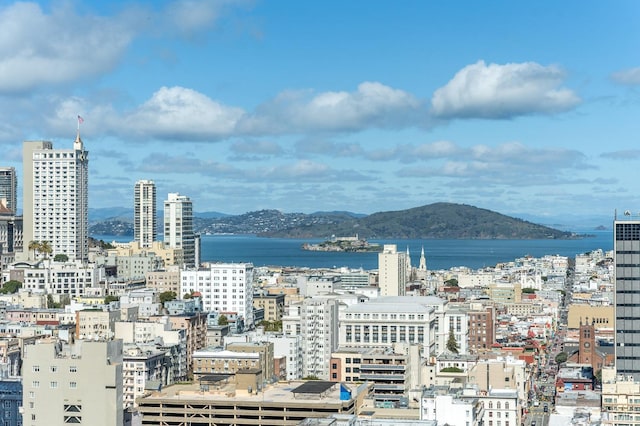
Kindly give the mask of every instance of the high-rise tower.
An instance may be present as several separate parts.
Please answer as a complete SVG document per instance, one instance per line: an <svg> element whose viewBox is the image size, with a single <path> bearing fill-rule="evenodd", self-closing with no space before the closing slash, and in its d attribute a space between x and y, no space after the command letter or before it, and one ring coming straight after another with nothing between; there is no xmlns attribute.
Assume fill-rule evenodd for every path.
<svg viewBox="0 0 640 426"><path fill-rule="evenodd" d="M48 242L52 251L51 256L58 254L65 254L72 260L76 259L84 261L88 260L88 153L84 148L79 131L71 149L53 149L53 143L46 141L25 141L23 147L23 207L24 225L23 236L24 240L23 257L28 258L30 254L29 248L30 242Z"/></svg>
<svg viewBox="0 0 640 426"><path fill-rule="evenodd" d="M139 243L140 247L151 247L153 242L157 240L157 218L156 191L155 182L148 180L141 180L135 183L134 194L134 240Z"/></svg>
<svg viewBox="0 0 640 426"><path fill-rule="evenodd" d="M173 248L179 248L183 249L185 267L195 267L195 238L193 230L193 209L191 200L187 196L183 196L177 193L169 193L167 199L164 203L164 242L166 247Z"/></svg>
<svg viewBox="0 0 640 426"><path fill-rule="evenodd" d="M9 209L12 214L17 214L17 181L16 172L14 167L0 167L0 201L5 207Z"/></svg>
<svg viewBox="0 0 640 426"><path fill-rule="evenodd" d="M383 245L383 251L378 254L379 284L380 296L404 296L406 291L407 277L407 257L405 253L397 252L397 246L393 244Z"/></svg>
<svg viewBox="0 0 640 426"><path fill-rule="evenodd" d="M617 374L626 377L632 376L636 383L640 381L640 312L638 308L640 304L640 220L633 219L629 216L629 220L614 220L614 252L615 274L615 358Z"/></svg>

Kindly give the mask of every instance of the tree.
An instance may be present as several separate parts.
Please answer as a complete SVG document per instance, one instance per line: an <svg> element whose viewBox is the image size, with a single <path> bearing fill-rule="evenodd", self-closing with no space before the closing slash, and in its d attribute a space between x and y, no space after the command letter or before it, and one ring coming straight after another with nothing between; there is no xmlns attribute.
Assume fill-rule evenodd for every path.
<svg viewBox="0 0 640 426"><path fill-rule="evenodd" d="M4 283L4 284L0 290L0 293L5 294L11 294L15 293L19 290L18 289L22 287L22 283L19 281L15 280L11 280Z"/></svg>
<svg viewBox="0 0 640 426"><path fill-rule="evenodd" d="M225 326L223 325L228 325L229 322L227 317L226 316L221 314L218 319L218 325Z"/></svg>
<svg viewBox="0 0 640 426"><path fill-rule="evenodd" d="M112 302L117 301L119 300L119 296L109 295L108 295L105 297L104 304L107 305Z"/></svg>
<svg viewBox="0 0 640 426"><path fill-rule="evenodd" d="M453 353L458 354L459 352L459 347L454 334L453 328L450 328L449 336L446 345L447 350L448 350Z"/></svg>
<svg viewBox="0 0 640 426"><path fill-rule="evenodd" d="M535 293L535 289L533 288L525 287L527 288L522 288L521 292L524 294L531 294Z"/></svg>
<svg viewBox="0 0 640 426"><path fill-rule="evenodd" d="M318 376L314 375L310 375L303 377L302 380L310 380L308 381L315 380L320 380L320 378Z"/></svg>
<svg viewBox="0 0 640 426"><path fill-rule="evenodd" d="M56 254L54 257L54 261L57 262L67 262L69 259L67 255L65 254Z"/></svg>
<svg viewBox="0 0 640 426"><path fill-rule="evenodd" d="M568 354L564 352L561 352L556 355L555 360L557 364L561 364L567 361L568 357Z"/></svg>
<svg viewBox="0 0 640 426"><path fill-rule="evenodd" d="M177 294L175 292L171 291L167 291L160 293L159 298L160 302L164 305L165 302L169 301L174 300L177 298Z"/></svg>
<svg viewBox="0 0 640 426"><path fill-rule="evenodd" d="M444 283L445 286L452 287L457 287L459 286L458 281L456 278L453 278L446 280Z"/></svg>
<svg viewBox="0 0 640 426"><path fill-rule="evenodd" d="M45 255L45 259L49 257L48 256L52 254L53 250L49 241L42 241L40 244L39 251L43 253Z"/></svg>
<svg viewBox="0 0 640 426"><path fill-rule="evenodd" d="M55 308L53 309L61 308L63 303L55 302L52 295L51 294L47 294L47 308Z"/></svg>
<svg viewBox="0 0 640 426"><path fill-rule="evenodd" d="M34 258L35 259L37 251L39 250L40 244L38 241L32 240L31 240L28 245L28 250L31 252L33 252Z"/></svg>

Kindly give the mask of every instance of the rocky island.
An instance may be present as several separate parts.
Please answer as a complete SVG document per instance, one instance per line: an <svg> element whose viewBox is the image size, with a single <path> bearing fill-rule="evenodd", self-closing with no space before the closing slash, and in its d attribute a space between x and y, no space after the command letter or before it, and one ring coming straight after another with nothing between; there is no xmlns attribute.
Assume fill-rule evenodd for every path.
<svg viewBox="0 0 640 426"><path fill-rule="evenodd" d="M372 244L364 239L360 239L357 235L354 237L338 237L332 236L330 239L318 244L312 244L306 243L302 245L302 250L315 251L347 252L378 252L382 250L382 246L378 244Z"/></svg>

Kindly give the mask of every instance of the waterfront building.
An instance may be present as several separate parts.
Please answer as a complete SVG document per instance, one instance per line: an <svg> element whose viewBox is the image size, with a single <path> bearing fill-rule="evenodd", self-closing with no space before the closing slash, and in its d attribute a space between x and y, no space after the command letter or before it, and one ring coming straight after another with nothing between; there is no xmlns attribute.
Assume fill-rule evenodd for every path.
<svg viewBox="0 0 640 426"><path fill-rule="evenodd" d="M61 341L39 342L25 347L25 355L23 367L23 424L36 426L43 425L78 423L96 426L121 426L123 422L123 377L122 373L123 347L121 340L99 341L88 341L78 340L72 345L65 345Z"/></svg>
<svg viewBox="0 0 640 426"><path fill-rule="evenodd" d="M84 149L79 130L72 149L55 149L50 141L25 141L23 145L23 233L24 237L23 258L28 260L31 255L29 248L29 242L49 242L51 250L50 257L60 254L67 255L70 260L78 260L86 262L88 258L88 152Z"/></svg>
<svg viewBox="0 0 640 426"><path fill-rule="evenodd" d="M150 180L141 180L136 182L134 189L134 240L138 243L140 247L146 248L151 247L153 242L157 240L157 215L156 192L156 187L154 181Z"/></svg>
<svg viewBox="0 0 640 426"><path fill-rule="evenodd" d="M626 377L632 377L636 382L640 382L640 313L637 308L640 303L640 219L614 220L614 252L615 274L615 362L618 375Z"/></svg>
<svg viewBox="0 0 640 426"><path fill-rule="evenodd" d="M283 330L287 336L302 336L303 370L303 377L314 376L324 380L328 379L330 374L329 365L331 354L338 348L338 301L333 299L320 299L316 300L307 298L299 302L290 304L283 319Z"/></svg>
<svg viewBox="0 0 640 426"><path fill-rule="evenodd" d="M200 293L202 297L202 306L204 311L236 312L246 328L252 328L254 324L253 303L253 265L249 263L211 263L205 267L195 270L180 270L180 290L179 295Z"/></svg>
<svg viewBox="0 0 640 426"><path fill-rule="evenodd" d="M408 280L407 267L407 257L406 253L397 251L397 246L393 244L383 245L383 251L378 254L378 279L381 296L404 296L406 291L406 285Z"/></svg>
<svg viewBox="0 0 640 426"><path fill-rule="evenodd" d="M192 202L189 197L181 195L177 193L169 193L167 199L164 203L164 245L170 248L183 250L184 266L191 268L196 267L195 248L195 235L193 229L193 209Z"/></svg>
<svg viewBox="0 0 640 426"><path fill-rule="evenodd" d="M17 214L17 175L14 167L0 167L0 204L7 208L11 214Z"/></svg>

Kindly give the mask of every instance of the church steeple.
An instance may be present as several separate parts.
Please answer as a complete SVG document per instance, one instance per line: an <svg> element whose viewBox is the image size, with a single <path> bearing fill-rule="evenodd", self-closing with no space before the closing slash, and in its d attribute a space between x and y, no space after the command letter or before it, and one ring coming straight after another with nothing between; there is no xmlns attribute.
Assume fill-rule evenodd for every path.
<svg viewBox="0 0 640 426"><path fill-rule="evenodd" d="M424 249L424 246L422 246L421 255L419 265L419 270L422 271L426 271L427 267L426 265L426 261Z"/></svg>

